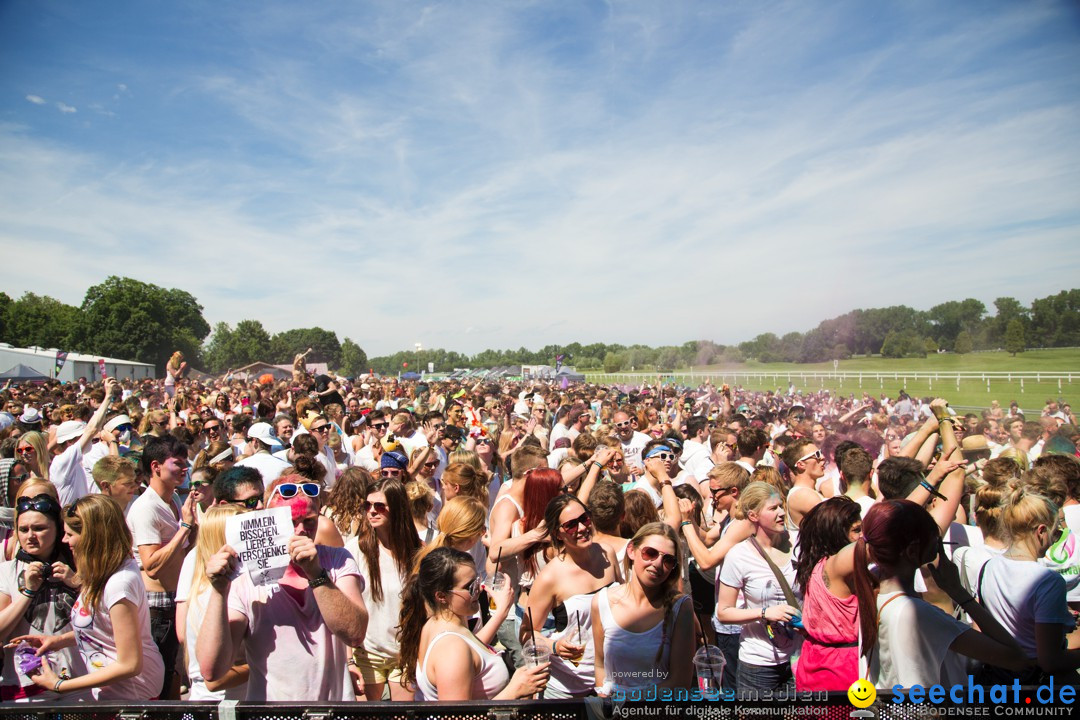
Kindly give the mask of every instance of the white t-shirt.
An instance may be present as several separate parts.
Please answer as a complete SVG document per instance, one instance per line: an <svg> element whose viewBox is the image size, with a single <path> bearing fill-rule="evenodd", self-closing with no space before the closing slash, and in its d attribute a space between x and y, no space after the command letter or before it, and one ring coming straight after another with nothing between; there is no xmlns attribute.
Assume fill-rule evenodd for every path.
<svg viewBox="0 0 1080 720"><path fill-rule="evenodd" d="M966 681L967 670L965 658L948 650L955 639L971 627L925 601L898 593L879 594L877 600L880 616L878 631L878 643L871 654L867 679L877 688L890 688L898 685L905 688L918 684L926 687L937 684L948 686Z"/></svg>
<svg viewBox="0 0 1080 720"><path fill-rule="evenodd" d="M180 505L178 497L174 494L171 499L171 503L167 503L152 488L148 488L132 502L126 515L126 520L133 537L133 551L141 569L141 564L138 548L143 545L166 545L180 529Z"/></svg>
<svg viewBox="0 0 1080 720"><path fill-rule="evenodd" d="M164 678L164 664L150 631L149 611L145 588L137 565L134 560L129 560L107 580L103 591L101 604L92 611L83 605L81 596L73 608L72 619L77 648L89 673L111 665L117 658L113 624L109 611L119 601L128 600L136 606L142 653L142 671L138 676L93 689L94 699L102 701L144 701L157 698L161 690Z"/></svg>
<svg viewBox="0 0 1080 720"><path fill-rule="evenodd" d="M176 592L176 603L183 602L187 604L187 610L185 628L185 646L190 690L188 700L199 701L243 700L246 696L247 683L220 691L211 691L207 689L200 669L195 650L199 631L204 617L210 591L209 583L205 585L199 598L191 599L191 590L194 573L196 549L186 555L181 569ZM244 652L242 644L233 663L244 663Z"/></svg>
<svg viewBox="0 0 1080 720"><path fill-rule="evenodd" d="M60 505L66 507L89 493L89 480L83 465L83 453L79 442L75 442L51 461L49 471L50 479L57 488Z"/></svg>
<svg viewBox="0 0 1080 720"><path fill-rule="evenodd" d="M403 582L393 557L389 550L380 544L379 565L382 593L382 602L376 603L372 596L370 579L364 585L363 596L368 612L368 624L364 642L365 650L388 656L398 656L399 646L396 636L398 630ZM357 556L357 565L367 570L366 560L362 560Z"/></svg>
<svg viewBox="0 0 1080 720"><path fill-rule="evenodd" d="M242 580L233 583L228 600L229 611L241 614L247 619L248 631L245 643L250 670L247 697L248 701L296 701L315 702L356 700L347 669L348 649L344 642L333 635L324 622L311 589L304 589L303 604L298 604L288 592L277 585L271 588L254 586ZM334 583L347 576L356 576L363 587L364 581L352 556L343 548L317 546L319 561Z"/></svg>
<svg viewBox="0 0 1080 720"><path fill-rule="evenodd" d="M262 477L264 487L268 487L279 477L290 464L285 460L265 452L258 452L235 463L236 467L250 467L257 470Z"/></svg>
<svg viewBox="0 0 1080 720"><path fill-rule="evenodd" d="M651 439L647 434L635 431L629 441L624 442L619 438L624 455L624 460L627 465L631 465L639 467L645 467L641 458L641 452Z"/></svg>
<svg viewBox="0 0 1080 720"><path fill-rule="evenodd" d="M651 484L644 476L637 479L629 490L639 490L645 492L650 498L658 509L663 506L663 501L662 496Z"/></svg>
<svg viewBox="0 0 1080 720"><path fill-rule="evenodd" d="M749 541L742 541L734 546L725 557L718 580L725 585L742 591L744 607L758 609L787 602L782 589L767 562ZM740 641L739 661L759 666L775 666L788 662L801 643L801 636L791 628L773 622L774 638L769 637L765 623L756 620L742 625ZM796 574L791 557L780 569L787 582L794 588Z"/></svg>
<svg viewBox="0 0 1080 720"><path fill-rule="evenodd" d="M686 471L699 480L706 479L709 471L713 468L714 464L711 458L711 452L706 444L692 440L687 440L684 446L680 460L680 464Z"/></svg>
<svg viewBox="0 0 1080 720"><path fill-rule="evenodd" d="M1047 551L1044 557L1039 560L1043 566L1053 570L1065 579L1067 587L1067 600L1071 602L1080 601L1080 505L1070 505L1062 508L1066 527L1060 538Z"/></svg>
<svg viewBox="0 0 1080 720"><path fill-rule="evenodd" d="M1014 636L1029 658L1036 658L1035 623L1066 625L1071 630L1073 626L1073 620L1066 601L1066 582L1060 575L1038 563L999 556L991 559L986 563L980 601L1010 635Z"/></svg>

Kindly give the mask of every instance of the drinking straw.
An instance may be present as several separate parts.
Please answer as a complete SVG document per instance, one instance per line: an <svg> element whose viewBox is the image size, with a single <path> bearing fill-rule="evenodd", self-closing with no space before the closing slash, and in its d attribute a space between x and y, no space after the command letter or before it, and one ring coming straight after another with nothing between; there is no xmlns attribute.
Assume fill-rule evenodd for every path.
<svg viewBox="0 0 1080 720"><path fill-rule="evenodd" d="M501 544L498 552L496 562L494 568L493 580L498 574L502 551L502 547Z"/></svg>
<svg viewBox="0 0 1080 720"><path fill-rule="evenodd" d="M577 626L577 635L576 633L578 643L580 644L582 639L581 637L582 631L580 615L580 611L575 609L575 619Z"/></svg>
<svg viewBox="0 0 1080 720"><path fill-rule="evenodd" d="M531 603L528 612L529 618L530 632L531 638L534 648L536 647L535 638L535 626L533 620L532 612Z"/></svg>

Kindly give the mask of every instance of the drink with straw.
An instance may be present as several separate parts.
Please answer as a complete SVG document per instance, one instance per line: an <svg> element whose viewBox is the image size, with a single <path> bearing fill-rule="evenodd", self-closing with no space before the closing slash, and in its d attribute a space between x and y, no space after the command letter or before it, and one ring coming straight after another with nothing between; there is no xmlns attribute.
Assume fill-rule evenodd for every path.
<svg viewBox="0 0 1080 720"><path fill-rule="evenodd" d="M496 570L496 573L493 577L491 587L491 591L489 594L489 609L494 612L497 608L496 605L495 594L502 591L506 584L508 579L505 574L498 574Z"/></svg>

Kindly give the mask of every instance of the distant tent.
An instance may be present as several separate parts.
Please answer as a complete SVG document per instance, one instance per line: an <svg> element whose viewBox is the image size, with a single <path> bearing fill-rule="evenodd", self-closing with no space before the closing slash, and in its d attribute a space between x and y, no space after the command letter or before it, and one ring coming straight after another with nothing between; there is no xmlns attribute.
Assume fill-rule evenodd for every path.
<svg viewBox="0 0 1080 720"><path fill-rule="evenodd" d="M564 378L569 382L584 382L586 379L584 375L579 373L562 370L556 376L556 380L561 380Z"/></svg>
<svg viewBox="0 0 1080 720"><path fill-rule="evenodd" d="M400 379L405 380L419 380L421 377L421 375L417 373L409 371L401 374Z"/></svg>
<svg viewBox="0 0 1080 720"><path fill-rule="evenodd" d="M23 381L39 381L50 380L49 376L42 373L26 365L20 363L5 372L0 374L0 380L4 380L9 379Z"/></svg>

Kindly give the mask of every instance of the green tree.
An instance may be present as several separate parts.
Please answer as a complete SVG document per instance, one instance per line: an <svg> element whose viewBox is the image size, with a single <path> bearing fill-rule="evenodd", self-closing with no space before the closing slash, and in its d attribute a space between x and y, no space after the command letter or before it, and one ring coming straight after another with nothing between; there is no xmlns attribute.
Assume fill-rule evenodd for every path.
<svg viewBox="0 0 1080 720"><path fill-rule="evenodd" d="M973 351L973 344L971 334L965 330L959 332L956 337L954 347L954 352L957 354L967 354Z"/></svg>
<svg viewBox="0 0 1080 720"><path fill-rule="evenodd" d="M341 346L335 333L318 327L294 329L273 335L270 342L270 352L274 363L291 363L295 355L312 348L312 353L305 358L308 363L327 363L330 368L341 367Z"/></svg>
<svg viewBox="0 0 1080 720"><path fill-rule="evenodd" d="M87 289L74 335L75 344L85 352L155 364L159 374L164 372L165 363L174 351L179 350L184 353L190 366L197 367L201 362L202 342L210 332L210 327L203 317L201 305L186 291L164 288L129 278L111 276L105 282Z"/></svg>
<svg viewBox="0 0 1080 720"><path fill-rule="evenodd" d="M1019 318L1015 318L1009 321L1006 331L1004 341L1006 351L1010 352L1013 357L1019 352L1023 352L1026 347L1023 324Z"/></svg>
<svg viewBox="0 0 1080 720"><path fill-rule="evenodd" d="M605 356L603 362L603 368L605 373L614 373L622 371L625 367L625 357L622 353L608 352Z"/></svg>
<svg viewBox="0 0 1080 720"><path fill-rule="evenodd" d="M244 320L239 322L234 330L229 327L227 323L218 323L206 348L205 359L208 367L216 373L230 368L239 368L258 361L267 362L270 355L270 336L258 320Z"/></svg>
<svg viewBox="0 0 1080 720"><path fill-rule="evenodd" d="M41 296L28 292L16 301L10 301L5 314L6 318L4 339L11 344L20 347L29 347L33 346L66 350L75 350L73 334L79 319L79 309L48 296Z"/></svg>
<svg viewBox="0 0 1080 720"><path fill-rule="evenodd" d="M13 302L12 298L5 292L0 291L0 339L10 342L7 330L8 324L8 316L9 310Z"/></svg>
<svg viewBox="0 0 1080 720"><path fill-rule="evenodd" d="M360 346L346 336L341 344L341 369L342 373L349 377L355 377L366 373L369 369L368 359L366 354ZM436 369L440 369L440 363L434 360L431 361L435 363ZM445 351L428 351L431 354Z"/></svg>
<svg viewBox="0 0 1080 720"><path fill-rule="evenodd" d="M925 349L927 354L934 354L939 351L939 347L937 343L933 337L927 337L925 340Z"/></svg>

